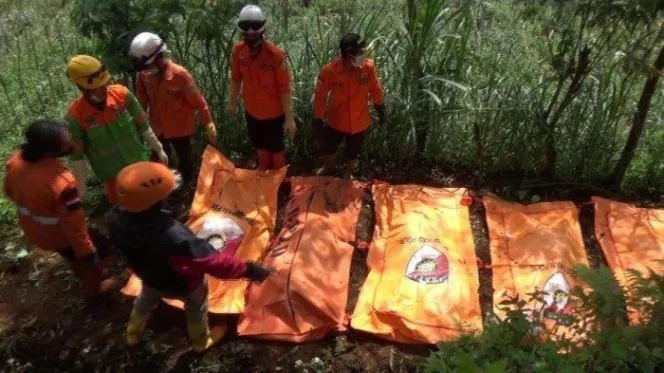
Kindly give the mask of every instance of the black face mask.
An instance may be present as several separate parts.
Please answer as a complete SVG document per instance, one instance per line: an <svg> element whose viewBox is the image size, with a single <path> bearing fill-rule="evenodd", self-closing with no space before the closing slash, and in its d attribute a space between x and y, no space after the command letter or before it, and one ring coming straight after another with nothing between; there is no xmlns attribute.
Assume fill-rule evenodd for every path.
<svg viewBox="0 0 664 373"><path fill-rule="evenodd" d="M263 41L263 37L262 35L257 37L249 39L247 38L243 38L244 42L251 48L255 48L259 46L262 42Z"/></svg>

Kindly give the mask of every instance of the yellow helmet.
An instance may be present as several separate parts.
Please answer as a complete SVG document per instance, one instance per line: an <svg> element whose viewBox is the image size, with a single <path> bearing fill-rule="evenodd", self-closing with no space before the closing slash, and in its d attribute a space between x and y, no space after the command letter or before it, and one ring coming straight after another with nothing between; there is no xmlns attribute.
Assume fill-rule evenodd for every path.
<svg viewBox="0 0 664 373"><path fill-rule="evenodd" d="M66 71L68 76L71 81L84 89L95 89L106 85L110 79L110 74L101 61L93 57L85 55L77 55L70 59L67 65Z"/></svg>

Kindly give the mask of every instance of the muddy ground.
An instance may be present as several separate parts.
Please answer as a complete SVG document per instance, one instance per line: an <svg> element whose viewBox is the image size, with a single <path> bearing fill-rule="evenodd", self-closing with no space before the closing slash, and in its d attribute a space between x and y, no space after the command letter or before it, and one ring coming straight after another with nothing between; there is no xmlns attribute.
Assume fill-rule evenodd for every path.
<svg viewBox="0 0 664 373"><path fill-rule="evenodd" d="M180 311L162 304L151 317L145 343L136 349L128 349L124 342L124 330L131 308L132 299L117 293L99 302L87 303L81 299L77 281L58 255L32 250L29 255L20 259L0 258L0 372L225 372L415 372L433 346L403 346L387 342L350 330L343 335L331 336L322 342L298 344L267 342L238 338L233 331L218 345L201 357L190 354L183 315ZM415 168L392 164L379 172L362 171L366 179L377 178L397 184L410 183L434 186L462 186L478 188L476 180L464 173L451 173L420 165ZM498 193L504 197L530 202L535 194L540 201L563 199L584 202L596 191L563 185L506 191L503 184L495 183L501 187L492 188L490 183L485 183L482 190ZM484 208L480 202L471 205L471 219L477 256L485 264L491 265ZM595 267L604 261L594 236L592 206L584 206L581 211L581 223L590 262ZM365 250L355 250L352 264L348 312L352 311L362 284L367 274ZM369 241L372 235L373 219L371 196L367 191L358 225L358 241ZM484 316L492 310L491 270L480 269L480 300ZM288 199L288 189L282 188L279 193L279 223ZM17 227L3 227L1 237L5 242L16 239ZM290 174L308 175L311 170L293 169ZM120 276L124 275L123 264L119 260L115 269ZM184 211L189 203L185 200L178 204ZM234 319L211 320L228 321L234 326Z"/></svg>

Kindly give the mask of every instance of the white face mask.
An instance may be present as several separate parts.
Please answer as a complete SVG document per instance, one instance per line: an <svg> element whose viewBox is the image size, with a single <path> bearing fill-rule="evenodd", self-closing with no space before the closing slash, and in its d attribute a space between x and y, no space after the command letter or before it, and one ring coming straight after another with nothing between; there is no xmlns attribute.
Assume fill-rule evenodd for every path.
<svg viewBox="0 0 664 373"><path fill-rule="evenodd" d="M157 74L159 71L159 67L153 64L148 67L146 71L150 74Z"/></svg>
<svg viewBox="0 0 664 373"><path fill-rule="evenodd" d="M366 59L364 54L360 54L362 55L355 56L352 60L352 62L353 66L358 67L360 67L364 65Z"/></svg>

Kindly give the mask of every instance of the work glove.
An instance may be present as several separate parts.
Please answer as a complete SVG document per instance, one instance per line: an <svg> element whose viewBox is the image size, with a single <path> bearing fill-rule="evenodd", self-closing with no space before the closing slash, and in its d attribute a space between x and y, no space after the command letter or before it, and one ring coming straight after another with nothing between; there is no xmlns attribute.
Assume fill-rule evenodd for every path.
<svg viewBox="0 0 664 373"><path fill-rule="evenodd" d="M266 280L269 275L272 274L270 270L254 262L247 262L247 269L245 277L249 279L254 282L261 283Z"/></svg>
<svg viewBox="0 0 664 373"><path fill-rule="evenodd" d="M217 132L215 124L213 122L209 122L206 126L206 130L208 142L211 144L216 144L217 142Z"/></svg>

